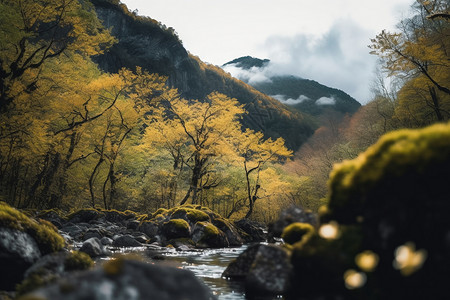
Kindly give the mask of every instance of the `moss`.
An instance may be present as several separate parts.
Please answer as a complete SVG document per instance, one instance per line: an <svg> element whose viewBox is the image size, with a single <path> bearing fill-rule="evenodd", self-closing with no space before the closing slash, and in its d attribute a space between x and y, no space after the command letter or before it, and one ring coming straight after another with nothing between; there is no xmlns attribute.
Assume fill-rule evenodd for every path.
<svg viewBox="0 0 450 300"><path fill-rule="evenodd" d="M178 219L182 218L187 220L193 224L194 224L200 221L210 221L210 218L208 214L203 211L191 208L185 207L183 206L172 211L171 218Z"/></svg>
<svg viewBox="0 0 450 300"><path fill-rule="evenodd" d="M85 270L90 268L93 267L94 263L90 256L87 254L83 252L77 251L72 251L69 255L65 260L64 264L65 268L65 270L69 271L78 270Z"/></svg>
<svg viewBox="0 0 450 300"><path fill-rule="evenodd" d="M31 219L24 214L3 202L0 202L0 227L4 227L14 229L28 233L32 237L34 238L40 250L43 255L61 250L65 244L64 239L58 233L58 231L54 225L47 221L43 220L38 221Z"/></svg>
<svg viewBox="0 0 450 300"><path fill-rule="evenodd" d="M164 208L160 208L154 212L151 216L153 218L154 218L158 215L163 215L163 216L167 215L168 211L168 210Z"/></svg>
<svg viewBox="0 0 450 300"><path fill-rule="evenodd" d="M334 218L341 222L354 223L364 210L368 198L384 199L381 197L396 191L400 191L390 198L401 199L406 202L419 202L426 198L443 198L450 171L450 124L438 124L424 129L416 130L401 130L384 135L380 140L355 159L336 165L330 175L329 185L330 189L328 211L327 218Z"/></svg>
<svg viewBox="0 0 450 300"><path fill-rule="evenodd" d="M208 222L198 222L196 225L202 226L205 234L204 239L209 239L218 236L220 233L219 229L215 226L212 224Z"/></svg>
<svg viewBox="0 0 450 300"><path fill-rule="evenodd" d="M285 242L289 244L293 244L299 242L304 242L310 238L314 232L314 228L312 225L305 223L295 222L285 227L281 235L281 236Z"/></svg>
<svg viewBox="0 0 450 300"><path fill-rule="evenodd" d="M163 223L162 227L162 231L164 235L168 240L173 239L186 237L190 236L190 227L188 223L185 220L181 219L172 219L167 222Z"/></svg>
<svg viewBox="0 0 450 300"><path fill-rule="evenodd" d="M186 229L184 230L189 230L190 226L189 225L185 220L181 219L172 219L167 222L163 224L166 226L169 226L175 228L179 230Z"/></svg>

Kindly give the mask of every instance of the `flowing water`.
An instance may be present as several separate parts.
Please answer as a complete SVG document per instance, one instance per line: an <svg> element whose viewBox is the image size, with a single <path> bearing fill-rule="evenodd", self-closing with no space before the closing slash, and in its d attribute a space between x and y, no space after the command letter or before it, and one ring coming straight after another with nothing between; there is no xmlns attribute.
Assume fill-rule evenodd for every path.
<svg viewBox="0 0 450 300"><path fill-rule="evenodd" d="M162 259L157 263L169 265L189 270L191 271L209 287L219 300L239 300L246 299L243 282L228 280L222 277L223 272L232 260L239 256L248 246L243 246L236 248L206 249L202 250L182 251L177 251L174 249L152 250L153 254L159 254ZM252 300L261 300L284 299L280 296L276 297L268 296L270 297L264 297L252 298ZM132 250L129 247L127 252L141 252L145 250L141 248Z"/></svg>

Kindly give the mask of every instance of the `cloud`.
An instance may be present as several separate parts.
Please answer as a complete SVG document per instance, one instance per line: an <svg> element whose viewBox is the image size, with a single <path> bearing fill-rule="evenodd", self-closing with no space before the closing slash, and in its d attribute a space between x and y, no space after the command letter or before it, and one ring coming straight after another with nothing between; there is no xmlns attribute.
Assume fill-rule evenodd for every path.
<svg viewBox="0 0 450 300"><path fill-rule="evenodd" d="M367 45L371 42L367 38L375 34L363 29L351 20L338 20L327 33L318 38L313 36L302 34L290 37L274 36L267 39L263 46L271 62L265 69L263 74L282 75L290 74L317 81L325 85L343 90L359 101L364 103L371 99L370 88L376 63L376 57L370 55Z"/></svg>
<svg viewBox="0 0 450 300"><path fill-rule="evenodd" d="M301 103L305 101L312 100L306 96L302 95L300 95L297 99L289 98L287 100L285 95L271 95L271 97L272 97L283 103L287 105L295 105Z"/></svg>
<svg viewBox="0 0 450 300"><path fill-rule="evenodd" d="M272 82L270 78L271 77L270 72L264 68L253 67L249 69L243 69L235 65L237 64L227 64L222 68L227 72L229 72L232 76L245 82L251 85L253 84L265 82Z"/></svg>
<svg viewBox="0 0 450 300"><path fill-rule="evenodd" d="M315 101L316 106L317 105L334 105L336 103L336 99L333 97L322 97Z"/></svg>

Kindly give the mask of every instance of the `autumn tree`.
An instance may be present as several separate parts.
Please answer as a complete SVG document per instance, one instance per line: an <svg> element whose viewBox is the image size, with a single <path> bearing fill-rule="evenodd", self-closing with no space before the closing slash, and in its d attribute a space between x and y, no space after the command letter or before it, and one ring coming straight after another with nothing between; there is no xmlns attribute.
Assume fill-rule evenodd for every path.
<svg viewBox="0 0 450 300"><path fill-rule="evenodd" d="M418 87L418 98L425 99L424 108L430 107L437 120L442 121L448 119L449 115L446 108L450 93L450 75L449 55L450 45L448 37L450 33L450 24L447 20L438 18L426 18L431 12L430 7L443 11L448 10L448 1L434 0L436 1L420 1L414 6L416 13L412 18L404 19L398 26L399 31L394 33L383 31L372 40L372 53L378 55L381 59L385 70L392 76L401 77L404 81L415 80L414 84L409 85L408 97L415 96L411 92L411 87ZM426 98L422 98L426 92Z"/></svg>
<svg viewBox="0 0 450 300"><path fill-rule="evenodd" d="M262 169L270 162L280 161L283 159L292 155L292 151L287 149L282 138L278 138L277 140L265 139L263 133L254 131L246 128L246 131L236 136L233 141L233 146L237 155L237 161L243 168L245 176L246 197L248 208L245 218L250 218L254 210L255 203L259 197L258 193L262 187L262 182L260 177Z"/></svg>
<svg viewBox="0 0 450 300"><path fill-rule="evenodd" d="M206 190L219 186L220 179L213 171L218 158L231 152L229 140L241 132L239 118L244 112L242 106L238 104L237 100L218 93L212 93L203 101L191 101L176 97L172 97L163 103L159 116L155 116L155 121L147 128L146 135L149 142L154 144L160 141L170 153L173 160L174 168L181 164L187 167L190 171L189 187L180 204L185 204L190 198L193 203L197 203L199 191Z"/></svg>
<svg viewBox="0 0 450 300"><path fill-rule="evenodd" d="M115 41L108 31L104 29L97 18L93 7L88 1L66 0L24 0L20 1L10 0L1 0L0 5L0 39L2 43L0 50L0 108L3 112L6 106L13 102L17 94L23 92L32 92L39 83L40 73L46 62L68 51L80 53L89 56L99 54Z"/></svg>

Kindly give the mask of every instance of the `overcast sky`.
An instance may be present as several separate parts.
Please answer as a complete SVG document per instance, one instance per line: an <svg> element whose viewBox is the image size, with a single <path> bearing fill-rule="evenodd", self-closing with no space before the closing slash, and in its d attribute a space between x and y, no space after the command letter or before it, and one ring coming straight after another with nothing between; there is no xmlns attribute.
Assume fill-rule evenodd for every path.
<svg viewBox="0 0 450 300"><path fill-rule="evenodd" d="M191 53L200 57L203 61L220 66L225 63L239 57L248 55L272 61L270 73L279 74L290 74L317 81L328 86L342 89L362 103L366 103L371 98L370 85L374 76L376 57L371 56L367 47L373 37L384 29L393 30L398 22L407 15L409 7L415 0L190 0L121 0L132 10L138 9L138 14L148 16L176 30L186 49Z"/></svg>

